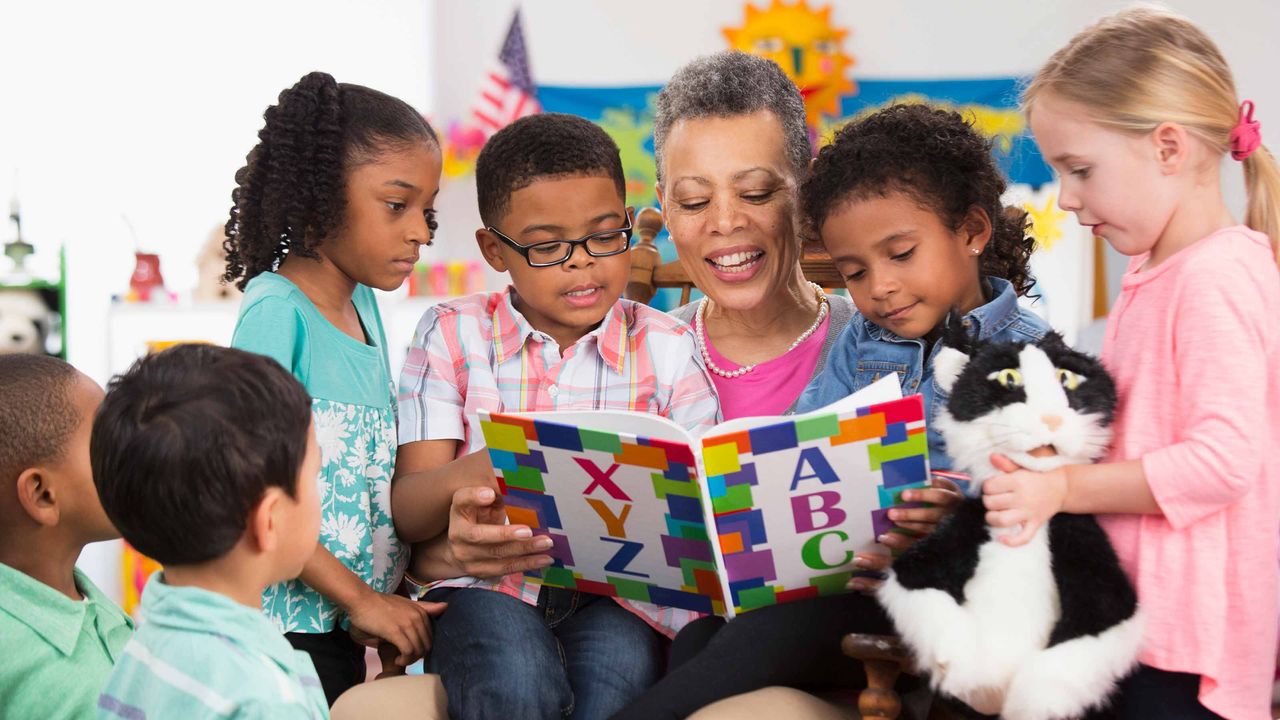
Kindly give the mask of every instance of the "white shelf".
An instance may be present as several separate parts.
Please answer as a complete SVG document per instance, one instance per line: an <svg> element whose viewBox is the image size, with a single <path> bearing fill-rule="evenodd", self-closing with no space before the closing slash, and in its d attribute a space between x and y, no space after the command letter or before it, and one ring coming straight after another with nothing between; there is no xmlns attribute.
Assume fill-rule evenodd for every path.
<svg viewBox="0 0 1280 720"><path fill-rule="evenodd" d="M239 309L238 300L214 303L115 303L109 308L107 335L108 370L112 376L125 371L138 358L146 354L148 342L181 341L208 342L226 346L230 343ZM424 311L449 297L409 297L402 294L375 291L388 342L388 351L393 380L397 379L415 329Z"/></svg>

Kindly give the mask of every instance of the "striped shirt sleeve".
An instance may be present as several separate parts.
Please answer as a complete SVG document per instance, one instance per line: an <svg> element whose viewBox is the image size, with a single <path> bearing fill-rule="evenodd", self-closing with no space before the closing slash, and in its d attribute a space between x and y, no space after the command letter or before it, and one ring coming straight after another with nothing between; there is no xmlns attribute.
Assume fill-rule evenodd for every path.
<svg viewBox="0 0 1280 720"><path fill-rule="evenodd" d="M460 314L438 306L425 312L414 334L414 340L408 351L399 382L398 394L399 424L399 441L400 445L423 440L452 439L461 440L465 439L463 386L459 373L459 365L464 363L465 357L458 341Z"/></svg>

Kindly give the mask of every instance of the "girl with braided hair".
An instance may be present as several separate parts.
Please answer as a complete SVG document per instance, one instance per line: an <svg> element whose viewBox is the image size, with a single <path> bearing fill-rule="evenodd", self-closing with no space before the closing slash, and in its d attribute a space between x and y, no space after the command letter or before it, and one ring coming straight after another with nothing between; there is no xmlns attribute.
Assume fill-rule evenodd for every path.
<svg viewBox="0 0 1280 720"><path fill-rule="evenodd" d="M432 244L442 160L438 137L421 115L405 102L369 88L336 82L330 75L314 71L280 94L277 103L266 110L258 141L238 174L226 234L227 266L224 279L245 291L232 345L269 356L295 375L311 394L314 426L324 462L318 479L322 508L320 542L299 578L269 587L262 596L263 611L276 622L294 647L311 655L329 703L365 677L364 648L356 641L396 648L400 666L421 657L431 642L428 615L444 609L442 604L419 603L391 594L401 581L408 551L397 538L390 514L390 487L396 452L395 398L384 332L372 289L395 290L409 277L423 245Z"/></svg>

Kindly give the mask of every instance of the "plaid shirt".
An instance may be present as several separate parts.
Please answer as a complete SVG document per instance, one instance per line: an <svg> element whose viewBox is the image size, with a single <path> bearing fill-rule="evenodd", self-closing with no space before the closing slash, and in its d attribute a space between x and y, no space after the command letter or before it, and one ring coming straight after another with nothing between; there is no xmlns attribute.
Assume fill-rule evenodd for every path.
<svg viewBox="0 0 1280 720"><path fill-rule="evenodd" d="M664 313L627 300L618 300L597 327L563 352L550 336L536 329L513 307L510 288L505 292L477 294L438 304L425 313L415 332L399 383L399 443L445 439L461 440L459 455L484 447L478 423L478 411L511 412L562 410L619 410L657 413L696 433L714 425L720 417L713 385L702 365L690 327ZM541 585L515 573L496 581L463 578L441 581L430 587L480 587L497 590L535 605ZM688 611L620 599L619 603L668 636L699 614Z"/></svg>

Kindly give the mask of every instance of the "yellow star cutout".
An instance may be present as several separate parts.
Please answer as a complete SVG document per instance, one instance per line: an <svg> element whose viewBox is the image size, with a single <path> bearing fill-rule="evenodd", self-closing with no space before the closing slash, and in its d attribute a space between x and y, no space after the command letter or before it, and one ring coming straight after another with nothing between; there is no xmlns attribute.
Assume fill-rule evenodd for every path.
<svg viewBox="0 0 1280 720"><path fill-rule="evenodd" d="M1056 193L1051 193L1046 197L1044 207L1037 207L1031 202L1024 202L1023 207L1026 211L1031 222L1029 233L1035 240L1039 248L1046 251L1051 251L1056 243L1063 237L1062 222L1067 219L1068 214L1057 206L1057 198Z"/></svg>

